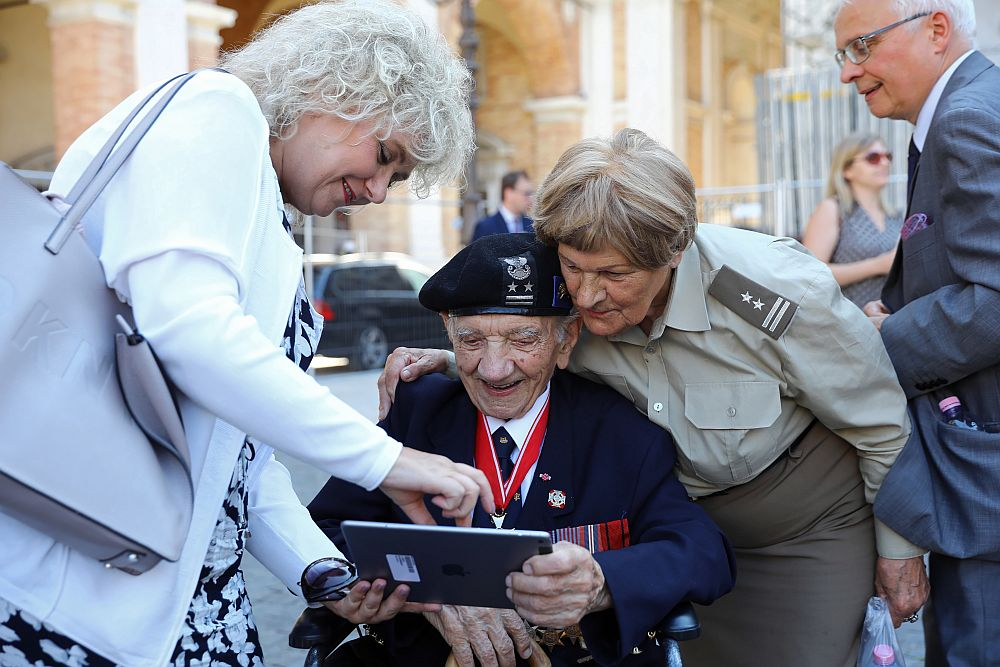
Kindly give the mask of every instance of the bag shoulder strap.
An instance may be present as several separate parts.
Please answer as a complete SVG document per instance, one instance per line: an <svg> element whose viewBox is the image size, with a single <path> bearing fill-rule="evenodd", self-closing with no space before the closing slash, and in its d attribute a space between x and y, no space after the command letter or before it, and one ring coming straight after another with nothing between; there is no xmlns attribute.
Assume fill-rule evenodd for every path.
<svg viewBox="0 0 1000 667"><path fill-rule="evenodd" d="M74 185L66 199L70 206L44 244L45 248L52 254L58 254L79 222L126 160L166 106L185 84L199 72L195 71L173 77L148 94L129 114L111 135ZM130 124L155 96L168 86L169 88L154 105L136 124L133 130L122 139ZM114 149L120 140L122 145Z"/></svg>

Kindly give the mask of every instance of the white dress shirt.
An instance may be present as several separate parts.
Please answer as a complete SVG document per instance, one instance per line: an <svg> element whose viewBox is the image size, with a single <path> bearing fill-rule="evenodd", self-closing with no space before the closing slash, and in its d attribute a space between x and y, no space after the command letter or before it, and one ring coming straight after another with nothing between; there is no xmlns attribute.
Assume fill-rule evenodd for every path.
<svg viewBox="0 0 1000 667"><path fill-rule="evenodd" d="M548 383L527 413L522 417L505 421L486 415L487 424L491 434L501 427L504 427L515 442L515 447L511 455L512 461L516 461L523 445L526 441L532 425L548 399L550 391ZM537 460L526 474L520 486L521 502L523 507L537 466ZM538 452L540 457L541 447Z"/></svg>

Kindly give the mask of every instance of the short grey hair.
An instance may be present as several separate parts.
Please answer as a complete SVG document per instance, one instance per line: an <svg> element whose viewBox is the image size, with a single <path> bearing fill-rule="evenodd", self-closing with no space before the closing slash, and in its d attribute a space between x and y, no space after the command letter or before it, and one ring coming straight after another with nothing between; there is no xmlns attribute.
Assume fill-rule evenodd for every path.
<svg viewBox="0 0 1000 667"><path fill-rule="evenodd" d="M468 102L472 84L471 74L438 31L430 29L418 16L395 3L384 0L345 0L307 5L277 19L244 46L221 57L219 66L243 80L254 92L274 137L286 138L294 134L298 120L306 113L331 114L350 122L372 122L374 135L383 140L396 131L406 136L408 153L417 161L409 183L416 194L425 197L434 186L458 180L474 149L474 130Z"/></svg>
<svg viewBox="0 0 1000 667"><path fill-rule="evenodd" d="M970 45L974 42L976 30L976 18L973 0L891 0L891 3L900 19L926 12L944 11L950 18L955 32L969 41ZM834 18L838 15L842 8L853 3L853 0L838 0L834 13ZM905 27L913 29L912 25Z"/></svg>
<svg viewBox="0 0 1000 667"><path fill-rule="evenodd" d="M676 255L689 247L694 238L698 222L694 182L689 170L678 156L638 129L624 128L610 138L592 138L579 141L564 152L540 187L536 206L534 228L537 238L549 246L564 244L584 253L609 245L620 252L634 265L644 270L654 270L669 264Z"/></svg>

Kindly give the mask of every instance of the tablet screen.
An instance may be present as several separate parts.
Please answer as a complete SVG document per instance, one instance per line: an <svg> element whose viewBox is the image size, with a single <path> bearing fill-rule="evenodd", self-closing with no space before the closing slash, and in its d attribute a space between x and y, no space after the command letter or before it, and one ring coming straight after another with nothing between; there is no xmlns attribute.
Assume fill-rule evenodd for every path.
<svg viewBox="0 0 1000 667"><path fill-rule="evenodd" d="M550 534L540 531L530 531L345 521L341 526L360 578L365 580L386 579L390 591L402 582L411 587L409 601L488 607L514 608L506 594L505 578L510 572L519 571L526 560L535 555L552 553Z"/></svg>

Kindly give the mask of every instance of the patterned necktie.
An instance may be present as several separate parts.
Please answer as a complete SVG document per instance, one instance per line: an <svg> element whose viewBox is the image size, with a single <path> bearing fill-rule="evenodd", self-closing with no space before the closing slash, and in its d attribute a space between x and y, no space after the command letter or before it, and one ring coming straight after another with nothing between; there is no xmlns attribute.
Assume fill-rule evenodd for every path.
<svg viewBox="0 0 1000 667"><path fill-rule="evenodd" d="M514 469L514 463L511 458L515 447L515 443L513 438L509 434L504 427L499 427L492 435L493 443L500 469L503 482L506 482L512 474Z"/></svg>
<svg viewBox="0 0 1000 667"><path fill-rule="evenodd" d="M916 147L914 139L912 137L909 143L908 158L907 189L907 202L909 208L909 202L912 198L915 174L920 155L920 151Z"/></svg>

